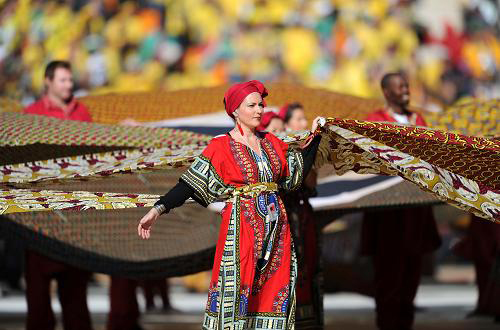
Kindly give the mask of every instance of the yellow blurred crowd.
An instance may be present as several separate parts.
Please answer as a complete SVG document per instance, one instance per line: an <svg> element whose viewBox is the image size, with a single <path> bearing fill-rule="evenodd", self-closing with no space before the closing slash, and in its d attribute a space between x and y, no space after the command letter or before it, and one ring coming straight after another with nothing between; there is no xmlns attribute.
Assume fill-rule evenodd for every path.
<svg viewBox="0 0 500 330"><path fill-rule="evenodd" d="M430 98L442 103L454 101L462 93L486 93L491 86L497 86L500 67L500 42L496 33L488 24L474 30L462 32L453 30L443 37L436 38L418 28L413 14L416 1L390 0L193 0L121 1L117 0L87 1L10 1L0 0L2 28L0 32L0 93L17 98L40 95L43 87L43 70L48 61L56 59L68 60L72 63L78 88L84 93L99 93L150 90L157 88L178 89L214 85L247 79L260 79L266 81L292 81L365 97L380 97L379 79L386 71L405 70L411 79L414 103L424 106ZM446 86L456 72L473 82L474 86ZM458 1L467 9L474 1ZM455 48L455 57L449 54Z"/></svg>

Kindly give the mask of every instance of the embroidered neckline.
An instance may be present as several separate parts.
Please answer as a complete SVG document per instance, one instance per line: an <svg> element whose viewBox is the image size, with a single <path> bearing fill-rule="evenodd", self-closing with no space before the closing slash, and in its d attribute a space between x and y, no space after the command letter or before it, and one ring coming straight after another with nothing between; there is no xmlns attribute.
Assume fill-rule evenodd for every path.
<svg viewBox="0 0 500 330"><path fill-rule="evenodd" d="M235 139L231 136L230 132L227 133L227 134L231 140L232 140L236 143L240 144L244 146L259 156L259 158L261 158L263 157L262 150L263 152L262 145L262 141L265 139L263 138L258 136L259 133L256 134L257 137L259 142L258 144L259 148L259 152L256 151L251 147L245 143L240 142Z"/></svg>

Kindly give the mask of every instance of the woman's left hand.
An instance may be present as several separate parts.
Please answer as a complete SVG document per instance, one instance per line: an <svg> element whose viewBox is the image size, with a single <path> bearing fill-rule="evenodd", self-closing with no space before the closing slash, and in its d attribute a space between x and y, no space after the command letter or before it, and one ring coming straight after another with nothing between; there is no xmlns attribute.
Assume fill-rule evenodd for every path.
<svg viewBox="0 0 500 330"><path fill-rule="evenodd" d="M320 122L322 119L322 117L319 117L319 116L315 118L312 123L311 132L313 132L314 133L320 124Z"/></svg>

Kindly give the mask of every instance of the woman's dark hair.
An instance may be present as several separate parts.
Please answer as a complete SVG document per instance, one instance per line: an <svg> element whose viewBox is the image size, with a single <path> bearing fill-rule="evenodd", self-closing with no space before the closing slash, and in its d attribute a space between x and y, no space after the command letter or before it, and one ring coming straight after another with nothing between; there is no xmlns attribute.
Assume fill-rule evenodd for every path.
<svg viewBox="0 0 500 330"><path fill-rule="evenodd" d="M298 102L293 102L295 103L291 103L287 106L286 113L284 118L284 122L286 123L290 122L289 121L292 117L295 110L299 109L303 109L303 108L302 104Z"/></svg>

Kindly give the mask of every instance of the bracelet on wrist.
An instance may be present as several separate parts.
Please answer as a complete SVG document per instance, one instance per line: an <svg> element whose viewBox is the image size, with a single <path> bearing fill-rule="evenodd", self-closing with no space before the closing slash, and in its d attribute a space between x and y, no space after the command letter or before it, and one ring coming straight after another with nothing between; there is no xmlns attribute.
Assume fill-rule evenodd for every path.
<svg viewBox="0 0 500 330"><path fill-rule="evenodd" d="M153 206L159 214L160 215L161 215L166 212L166 207L162 204L158 204Z"/></svg>

